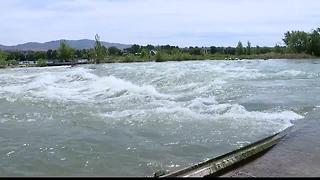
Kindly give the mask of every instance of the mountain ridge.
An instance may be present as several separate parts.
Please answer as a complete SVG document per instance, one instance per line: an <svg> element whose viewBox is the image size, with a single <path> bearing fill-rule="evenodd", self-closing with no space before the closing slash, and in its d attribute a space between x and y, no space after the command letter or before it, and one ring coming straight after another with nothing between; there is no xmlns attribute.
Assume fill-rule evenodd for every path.
<svg viewBox="0 0 320 180"><path fill-rule="evenodd" d="M38 42L29 42L12 46L8 46L2 45L0 43L0 49L2 50L13 51L17 50L20 51L46 51L50 49L54 50L59 48L60 42L62 41L66 41L66 43L70 45L72 48L77 49L88 49L93 48L95 44L94 40L87 39L73 40L67 40L62 39L58 40L55 40L42 43ZM124 49L132 46L128 44L114 43L107 42L101 41L102 45L106 46L107 47L112 47L112 46L116 47L120 49Z"/></svg>

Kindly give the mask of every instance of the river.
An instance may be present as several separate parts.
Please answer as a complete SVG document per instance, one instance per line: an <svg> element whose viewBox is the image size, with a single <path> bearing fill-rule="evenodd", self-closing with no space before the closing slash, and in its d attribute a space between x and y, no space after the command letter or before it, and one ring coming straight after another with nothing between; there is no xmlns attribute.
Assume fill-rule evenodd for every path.
<svg viewBox="0 0 320 180"><path fill-rule="evenodd" d="M85 65L72 67L24 68L4 69L0 70L0 176L152 176L154 171L161 170L174 171L217 156L244 146L294 125L297 121L307 118L309 113L320 106L320 60L242 60L240 61L194 61L180 62Z"/></svg>

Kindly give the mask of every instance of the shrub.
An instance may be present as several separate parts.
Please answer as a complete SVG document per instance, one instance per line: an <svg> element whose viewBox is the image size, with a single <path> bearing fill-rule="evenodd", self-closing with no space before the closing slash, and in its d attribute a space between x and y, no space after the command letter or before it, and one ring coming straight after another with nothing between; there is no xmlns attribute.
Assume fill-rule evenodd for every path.
<svg viewBox="0 0 320 180"><path fill-rule="evenodd" d="M3 60L5 59L0 59L0 68L5 68L7 65L8 64L7 61Z"/></svg>
<svg viewBox="0 0 320 180"><path fill-rule="evenodd" d="M15 65L13 66L18 65L18 62L15 60L9 60L8 63L10 65Z"/></svg>
<svg viewBox="0 0 320 180"><path fill-rule="evenodd" d="M43 67L47 66L47 62L45 60L41 59L39 59L36 63L38 67Z"/></svg>
<svg viewBox="0 0 320 180"><path fill-rule="evenodd" d="M164 60L164 59L161 53L159 52L158 52L155 57L155 61L158 62L163 62Z"/></svg>
<svg viewBox="0 0 320 180"><path fill-rule="evenodd" d="M125 56L124 62L129 63L129 62L133 62L134 58L134 56L130 54L129 54Z"/></svg>

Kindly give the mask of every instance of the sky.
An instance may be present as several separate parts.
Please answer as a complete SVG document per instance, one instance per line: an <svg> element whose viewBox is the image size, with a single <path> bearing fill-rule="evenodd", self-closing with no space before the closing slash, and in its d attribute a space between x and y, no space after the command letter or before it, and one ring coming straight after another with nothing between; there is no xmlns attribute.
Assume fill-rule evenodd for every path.
<svg viewBox="0 0 320 180"><path fill-rule="evenodd" d="M93 39L97 32L103 41L118 43L148 45L146 44L160 45L169 44L183 47L194 46L236 46L239 41L245 42L250 41L252 45L271 46L278 44L283 44L282 39L285 32L289 30L301 30L308 31L320 27L320 0L315 0L0 0L0 45L14 45L29 42L44 42L61 39L75 40L80 39Z"/></svg>

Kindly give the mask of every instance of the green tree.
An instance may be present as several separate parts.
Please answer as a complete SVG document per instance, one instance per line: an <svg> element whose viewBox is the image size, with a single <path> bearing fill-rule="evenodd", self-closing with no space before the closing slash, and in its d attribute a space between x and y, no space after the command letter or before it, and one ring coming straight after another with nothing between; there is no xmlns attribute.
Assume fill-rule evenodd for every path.
<svg viewBox="0 0 320 180"><path fill-rule="evenodd" d="M96 64L100 64L102 60L103 61L106 58L107 54L107 49L103 46L102 45L100 39L100 37L97 33L95 36L95 42L96 40L94 49L95 53L95 60Z"/></svg>
<svg viewBox="0 0 320 180"><path fill-rule="evenodd" d="M141 46L136 44L133 45L129 48L126 49L128 52L134 54L142 52L141 51Z"/></svg>
<svg viewBox="0 0 320 180"><path fill-rule="evenodd" d="M283 40L287 46L292 52L297 53L301 53L306 51L307 50L308 38L308 33L307 33L303 31L293 31L289 32L289 30L286 34L285 32L285 36Z"/></svg>
<svg viewBox="0 0 320 180"><path fill-rule="evenodd" d="M53 51L54 50L50 49L46 52L46 57L48 60L52 60L53 59L52 54L53 56Z"/></svg>
<svg viewBox="0 0 320 180"><path fill-rule="evenodd" d="M320 28L316 29L318 30L313 30L308 36L308 43L307 52L312 55L319 56L320 56Z"/></svg>
<svg viewBox="0 0 320 180"><path fill-rule="evenodd" d="M229 47L224 48L224 53L230 55L235 55L236 53L236 48L232 47L229 46Z"/></svg>
<svg viewBox="0 0 320 180"><path fill-rule="evenodd" d="M95 60L96 55L95 50L91 48L91 50L90 48L87 52L87 56L89 60Z"/></svg>
<svg viewBox="0 0 320 180"><path fill-rule="evenodd" d="M86 49L82 49L81 52L81 56L82 54L81 58L85 59L89 59L88 52L88 50Z"/></svg>
<svg viewBox="0 0 320 180"><path fill-rule="evenodd" d="M202 53L202 49L196 46L197 47L190 47L189 49L189 53L192 55L201 55Z"/></svg>
<svg viewBox="0 0 320 180"><path fill-rule="evenodd" d="M117 55L115 56L120 55L122 54L122 51L119 49L113 46L109 48L108 49L109 55Z"/></svg>
<svg viewBox="0 0 320 180"><path fill-rule="evenodd" d="M211 46L210 49L210 53L213 54L217 53L218 51L217 47L213 46Z"/></svg>
<svg viewBox="0 0 320 180"><path fill-rule="evenodd" d="M7 65L8 64L6 60L2 59L0 59L0 68L5 68Z"/></svg>
<svg viewBox="0 0 320 180"><path fill-rule="evenodd" d="M58 56L59 60L63 61L64 62L68 61L72 59L73 59L74 53L74 49L69 46L66 42L67 41L61 41L60 46L58 49Z"/></svg>
<svg viewBox="0 0 320 180"><path fill-rule="evenodd" d="M256 46L255 50L255 54L260 54L261 53L260 49L261 50L260 46Z"/></svg>
<svg viewBox="0 0 320 180"><path fill-rule="evenodd" d="M239 41L237 46L236 49L236 54L238 55L242 55L244 50L243 46L241 41Z"/></svg>
<svg viewBox="0 0 320 180"><path fill-rule="evenodd" d="M143 58L144 58L148 56L149 56L149 51L148 50L144 48L145 49L142 49L140 57Z"/></svg>
<svg viewBox="0 0 320 180"><path fill-rule="evenodd" d="M250 41L247 42L246 53L247 55L251 55L251 45Z"/></svg>
<svg viewBox="0 0 320 180"><path fill-rule="evenodd" d="M17 51L12 51L14 52L10 52L8 55L6 60L14 60L12 59L19 61L25 61L26 59L26 57L24 53Z"/></svg>
<svg viewBox="0 0 320 180"><path fill-rule="evenodd" d="M41 59L45 59L46 57L46 52L37 51L36 53L35 51L35 58L36 60Z"/></svg>
<svg viewBox="0 0 320 180"><path fill-rule="evenodd" d="M273 52L278 53L282 53L282 51L280 45L276 44L274 48L273 47Z"/></svg>
<svg viewBox="0 0 320 180"><path fill-rule="evenodd" d="M75 57L79 59L82 58L82 51L78 49L75 51Z"/></svg>
<svg viewBox="0 0 320 180"><path fill-rule="evenodd" d="M0 50L0 68L5 68L7 65L8 64L6 60L8 56L7 53L3 52Z"/></svg>
<svg viewBox="0 0 320 180"><path fill-rule="evenodd" d="M260 50L260 52L261 54L265 54L273 51L272 50L270 47L263 46L265 47L261 47Z"/></svg>
<svg viewBox="0 0 320 180"><path fill-rule="evenodd" d="M161 52L158 52L155 57L155 61L158 62L163 62L164 60L163 56Z"/></svg>
<svg viewBox="0 0 320 180"><path fill-rule="evenodd" d="M26 60L31 61L32 61L36 60L35 55L36 54L32 51L31 51L27 53L26 56Z"/></svg>
<svg viewBox="0 0 320 180"><path fill-rule="evenodd" d="M152 45L148 44L146 47L146 49L148 49L150 51L155 49L156 48Z"/></svg>
<svg viewBox="0 0 320 180"><path fill-rule="evenodd" d="M58 51L57 50L53 50L52 53L52 59L54 60L58 59Z"/></svg>
<svg viewBox="0 0 320 180"><path fill-rule="evenodd" d="M127 54L125 57L124 62L129 63L129 62L133 62L133 61L135 57L131 54Z"/></svg>
<svg viewBox="0 0 320 180"><path fill-rule="evenodd" d="M15 60L10 60L7 62L9 65L14 65L12 66L18 65L18 62Z"/></svg>
<svg viewBox="0 0 320 180"><path fill-rule="evenodd" d="M0 50L0 60L6 60L8 56L8 54Z"/></svg>

